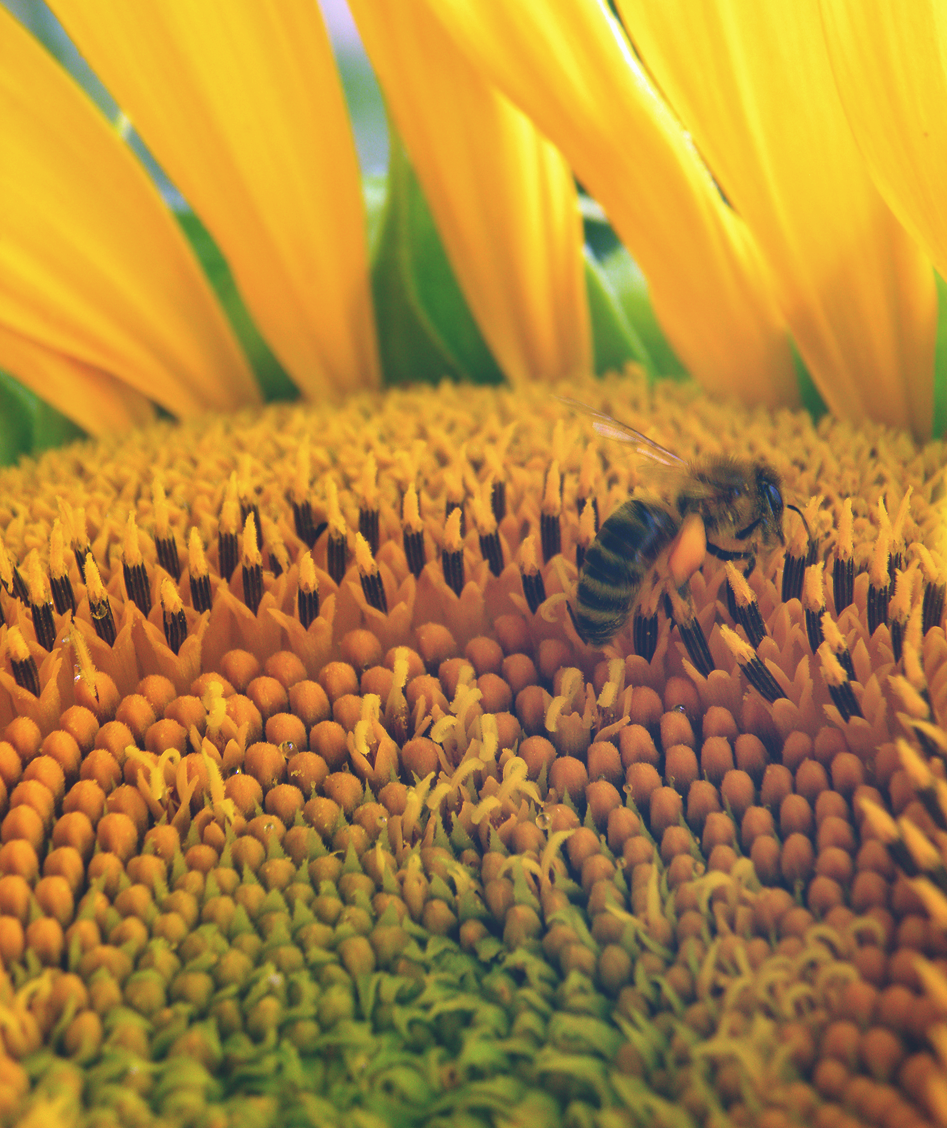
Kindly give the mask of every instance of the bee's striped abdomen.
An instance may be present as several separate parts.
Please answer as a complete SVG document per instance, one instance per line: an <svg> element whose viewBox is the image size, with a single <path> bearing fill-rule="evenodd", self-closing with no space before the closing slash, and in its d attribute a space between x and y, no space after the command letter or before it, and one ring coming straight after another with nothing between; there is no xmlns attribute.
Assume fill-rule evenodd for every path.
<svg viewBox="0 0 947 1128"><path fill-rule="evenodd" d="M657 558L679 530L680 524L666 509L630 499L604 522L598 534L587 550L578 583L576 606L573 618L578 634L589 644L603 646L615 636L627 620L643 580Z"/></svg>

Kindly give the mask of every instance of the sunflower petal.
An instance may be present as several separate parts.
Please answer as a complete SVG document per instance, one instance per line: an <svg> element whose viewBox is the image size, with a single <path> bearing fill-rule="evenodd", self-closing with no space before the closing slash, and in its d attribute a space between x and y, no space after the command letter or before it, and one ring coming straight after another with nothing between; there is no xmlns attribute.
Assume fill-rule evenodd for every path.
<svg viewBox="0 0 947 1128"><path fill-rule="evenodd" d="M91 434L97 436L143 424L153 419L155 414L150 400L123 382L72 357L55 351L22 336L0 324L0 368L17 374L21 382Z"/></svg>
<svg viewBox="0 0 947 1128"><path fill-rule="evenodd" d="M690 132L728 198L745 219L769 265L775 294L813 379L830 409L839 417L869 417L931 436L936 295L931 267L874 188L839 100L822 30L818 0L708 0L696 5L687 0L619 0L619 8L641 56Z"/></svg>
<svg viewBox="0 0 947 1128"><path fill-rule="evenodd" d="M753 402L797 403L798 390L782 319L768 295L768 284L755 247L739 219L726 206L683 132L653 91L602 0L518 0L514 3L483 3L476 0L411 0L411 7L422 3L435 13L466 55L561 149L582 182L597 199L647 277L658 319L683 364L710 389L738 394Z"/></svg>
<svg viewBox="0 0 947 1128"><path fill-rule="evenodd" d="M425 6L396 0L351 0L350 5L367 51L386 94L388 105L426 196L457 278L473 313L502 370L513 380L567 375L591 368L592 354L584 275L581 222L571 173L558 151L536 131L530 121L487 83L459 51Z"/></svg>
<svg viewBox="0 0 947 1128"><path fill-rule="evenodd" d="M3 217L3 237L0 241L0 321L10 338L19 337L19 365L9 370L38 391L58 363L58 408L87 427L91 404L84 398L99 380L85 381L72 392L64 378L71 363L79 371L108 373L181 415L254 401L259 398L253 378L183 236L145 172L106 121L38 43L1 7L0 32L4 62L0 72L0 134L3 138L3 158L0 162L0 213ZM125 412L141 418L143 409L138 397L124 395ZM120 420L113 393L109 417ZM21 367L30 355L38 366Z"/></svg>
<svg viewBox="0 0 947 1128"><path fill-rule="evenodd" d="M354 143L329 39L314 0L283 0L277 5L251 0L166 0L131 5L125 0L103 0L91 7L82 0L55 0L51 7L164 169L210 231L229 264L244 301L276 355L304 393L317 398L379 383L379 370L370 292L364 212Z"/></svg>

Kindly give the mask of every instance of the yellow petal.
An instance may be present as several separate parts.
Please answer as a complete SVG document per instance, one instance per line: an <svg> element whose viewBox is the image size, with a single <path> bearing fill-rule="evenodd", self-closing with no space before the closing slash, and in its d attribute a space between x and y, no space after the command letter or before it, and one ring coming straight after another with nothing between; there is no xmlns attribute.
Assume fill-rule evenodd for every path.
<svg viewBox="0 0 947 1128"><path fill-rule="evenodd" d="M592 359L584 276L582 228L572 176L561 155L513 105L488 84L459 51L425 6L400 0L351 0L350 5L369 55L385 91L387 103L423 187L455 273L475 317L502 370L513 380L562 376L589 369Z"/></svg>
<svg viewBox="0 0 947 1128"><path fill-rule="evenodd" d="M106 433L144 424L152 420L155 414L151 401L123 382L70 357L35 343L0 324L0 368L17 375L19 380L48 403L80 425L90 434L98 436Z"/></svg>
<svg viewBox="0 0 947 1128"><path fill-rule="evenodd" d="M228 262L245 303L267 341L300 388L313 398L378 384L379 370L369 283L366 232L357 160L342 91L324 24L314 0L282 0L277 4L246 0L162 0L158 3L130 3L126 0L54 0L56 14L164 169L208 228Z"/></svg>
<svg viewBox="0 0 947 1128"><path fill-rule="evenodd" d="M508 3L473 0L409 0L429 6L468 57L561 149L582 183L595 196L646 275L656 313L680 359L708 388L771 404L796 402L798 392L782 320L768 293L767 282L755 248L738 218L727 208L679 126L652 89L602 0L518 0Z"/></svg>
<svg viewBox="0 0 947 1128"><path fill-rule="evenodd" d="M110 374L180 415L258 400L257 388L225 319L187 243L149 178L107 122L39 44L0 6L0 135L3 139L0 166L0 323L13 335L71 359L77 367ZM50 372L49 364L41 361L38 368L10 369L33 387ZM90 404L58 402L58 408L76 419L87 418ZM40 354L23 344L19 351L20 362Z"/></svg>
<svg viewBox="0 0 947 1128"><path fill-rule="evenodd" d="M930 437L933 399L933 356L937 298L930 266L888 208L871 181L839 101L822 31L818 0L738 0L619 0L619 7L641 56L688 129L728 198L745 219L771 269L774 291L801 353L827 405L839 417L874 419L912 429L919 438Z"/></svg>

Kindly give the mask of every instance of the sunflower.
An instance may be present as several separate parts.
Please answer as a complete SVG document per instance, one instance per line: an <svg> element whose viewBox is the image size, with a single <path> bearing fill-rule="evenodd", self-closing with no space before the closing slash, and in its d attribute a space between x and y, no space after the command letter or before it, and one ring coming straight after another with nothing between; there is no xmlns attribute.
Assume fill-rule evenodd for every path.
<svg viewBox="0 0 947 1128"><path fill-rule="evenodd" d="M679 35L673 6L618 4L627 32L597 3L495 5L456 0L351 1L399 137L379 244L402 264L405 287L371 265L355 154L325 29L313 4L237 1L98 8L57 0L57 15L220 251L249 317L307 403L268 405L182 229L122 138L9 14L0 106L14 161L6 166L0 361L93 436L0 473L0 1113L9 1124L324 1125L913 1126L947 1122L946 681L944 451L934 429L937 225L927 117L899 136L897 111L924 104L925 87L904 77L883 116L868 114L863 73L897 73L915 35L930 48L937 12L895 25L834 0L771 17L769 5L706 4ZM709 560L680 591L660 567L644 586L628 627L599 649L581 641L570 613L583 560L604 520L633 493L646 507L674 507L644 462L597 438L556 397L576 399L695 459L739 455L772 468L787 503L780 548L749 566ZM595 196L646 274L656 315L674 351L701 384L652 381L653 358L608 284L620 276L586 257L574 173ZM380 386L416 366L418 372L503 372L509 385ZM817 423L804 411L793 346L830 411ZM634 364L600 379L590 369L621 339ZM442 243L435 243L415 187L422 186Z"/></svg>

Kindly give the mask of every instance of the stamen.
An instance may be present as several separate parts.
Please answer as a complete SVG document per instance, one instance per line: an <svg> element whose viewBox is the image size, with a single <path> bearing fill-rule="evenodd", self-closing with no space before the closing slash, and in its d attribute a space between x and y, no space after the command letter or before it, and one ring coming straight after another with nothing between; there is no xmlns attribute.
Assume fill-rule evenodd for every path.
<svg viewBox="0 0 947 1128"><path fill-rule="evenodd" d="M86 512L85 507L77 507L72 515L71 528L71 544L80 574L84 575L85 560L91 552L91 546L88 536L86 524Z"/></svg>
<svg viewBox="0 0 947 1128"><path fill-rule="evenodd" d="M319 603L318 580L311 552L306 551L300 559L299 568L299 584L297 596L297 602L299 621L306 630L319 614Z"/></svg>
<svg viewBox="0 0 947 1128"><path fill-rule="evenodd" d="M597 533L599 526L599 514L597 498L594 493L595 484L598 477L600 468L597 445L591 442L584 450L580 469L576 501L577 505L577 511L581 520L586 504L590 502L594 520L594 533Z"/></svg>
<svg viewBox="0 0 947 1128"><path fill-rule="evenodd" d="M191 527L188 544L188 565L192 606L199 614L211 610L212 602L212 594L208 566L200 535L196 527Z"/></svg>
<svg viewBox="0 0 947 1128"><path fill-rule="evenodd" d="M845 639L836 623L827 611L821 618L821 628L824 641L846 672L850 680L856 680L855 672L852 658Z"/></svg>
<svg viewBox="0 0 947 1128"><path fill-rule="evenodd" d="M159 596L162 607L163 615L164 630L168 645L176 656L179 652L181 646L187 637L188 630L186 616L180 596L174 583L166 577L161 582L159 589Z"/></svg>
<svg viewBox="0 0 947 1128"><path fill-rule="evenodd" d="M904 530L910 507L910 501L913 490L913 486L908 486L891 527L891 537L892 549L889 570L890 581L894 581L896 570L902 568L903 556Z"/></svg>
<svg viewBox="0 0 947 1128"><path fill-rule="evenodd" d="M786 696L773 676L748 643L743 640L730 628L724 624L720 624L721 637L733 655L750 684L770 703Z"/></svg>
<svg viewBox="0 0 947 1128"><path fill-rule="evenodd" d="M40 564L38 554L33 551L28 560L28 587L33 624L37 642L48 651L52 651L55 644L56 630L53 618L53 605L49 595L48 585Z"/></svg>
<svg viewBox="0 0 947 1128"><path fill-rule="evenodd" d="M501 478L494 478L491 487L491 508L498 523L502 521L506 514L506 482Z"/></svg>
<svg viewBox="0 0 947 1128"><path fill-rule="evenodd" d="M471 500L471 510L474 524L478 532L481 554L488 563L491 573L495 576L499 576L503 568L502 547L495 517L488 503L481 497L474 495ZM492 479L485 484L484 491L487 498L491 495Z"/></svg>
<svg viewBox="0 0 947 1128"><path fill-rule="evenodd" d="M767 633L755 594L745 577L733 563L729 561L724 565L728 582L727 591L732 600L733 607L731 612L735 621L742 625L754 649L758 647Z"/></svg>
<svg viewBox="0 0 947 1128"><path fill-rule="evenodd" d="M377 465L374 455L369 451L362 476L361 487L361 501L359 515L359 531L368 543L373 556L378 553L380 535L379 526L379 509L377 479Z"/></svg>
<svg viewBox="0 0 947 1128"><path fill-rule="evenodd" d="M133 510L128 516L123 547L123 572L127 596L136 604L146 618L149 614L152 604L149 578L139 546L137 526Z"/></svg>
<svg viewBox="0 0 947 1128"><path fill-rule="evenodd" d="M540 528L543 559L547 563L561 551L561 528L560 524L561 508L562 484L558 461L553 461L547 473L540 517Z"/></svg>
<svg viewBox="0 0 947 1128"><path fill-rule="evenodd" d="M237 493L237 476L234 470L228 480L218 522L218 558L220 574L225 583L229 583L237 564L238 554L238 533L243 524L241 519Z"/></svg>
<svg viewBox="0 0 947 1128"><path fill-rule="evenodd" d="M94 558L90 552L85 555L84 576L92 623L98 637L110 647L115 643L116 629L113 614L107 593Z"/></svg>
<svg viewBox="0 0 947 1128"><path fill-rule="evenodd" d="M268 546L269 568L275 578L289 570L290 560L286 546L276 523L270 520L261 518L264 522L262 531L264 543Z"/></svg>
<svg viewBox="0 0 947 1128"><path fill-rule="evenodd" d="M72 630L66 638L71 646L74 656L74 669L78 674L79 678L88 691L91 697L98 701L99 695L97 680L97 671L92 659L86 640L79 630Z"/></svg>
<svg viewBox="0 0 947 1128"><path fill-rule="evenodd" d="M823 677L833 702L845 722L854 716L860 717L863 715L854 693L848 673L827 642L823 642L818 648L817 653L821 664Z"/></svg>
<svg viewBox="0 0 947 1128"><path fill-rule="evenodd" d="M2 537L0 537L0 582L9 594L13 595L25 604L30 602L28 589L15 561L6 550Z"/></svg>
<svg viewBox="0 0 947 1128"><path fill-rule="evenodd" d="M852 603L854 583L854 534L851 498L845 498L837 532L833 578L833 591L836 616Z"/></svg>
<svg viewBox="0 0 947 1128"><path fill-rule="evenodd" d="M170 525L169 509L163 485L159 479L155 479L153 485L153 504L155 523L155 544L158 563L171 576L175 583L179 580L181 572L178 548L173 530Z"/></svg>
<svg viewBox="0 0 947 1128"><path fill-rule="evenodd" d="M244 601L252 613L256 614L263 594L262 577L262 555L258 546L257 531L253 511L247 514L244 527L242 551L242 572Z"/></svg>
<svg viewBox="0 0 947 1128"><path fill-rule="evenodd" d="M896 662L901 660L903 645L903 638L911 612L914 581L916 571L913 567L907 571L897 570L894 577L894 593L889 602L888 612L890 620L889 627L891 637L893 654Z"/></svg>
<svg viewBox="0 0 947 1128"><path fill-rule="evenodd" d="M815 655L823 641L821 619L826 610L824 588L824 565L822 561L806 567L802 600L806 629L811 651Z"/></svg>
<svg viewBox="0 0 947 1128"><path fill-rule="evenodd" d="M74 593L65 560L65 550L63 528L58 518L54 520L50 536L50 586L57 614L64 614L68 611L75 615L76 605Z"/></svg>
<svg viewBox="0 0 947 1128"><path fill-rule="evenodd" d="M945 597L947 593L947 565L941 555L932 553L922 544L915 542L910 546L919 560L925 579L925 586L923 600L922 630L925 635L934 627L940 625L944 613Z"/></svg>
<svg viewBox="0 0 947 1128"><path fill-rule="evenodd" d="M524 595L531 613L535 614L546 598L544 583L538 564L535 536L530 535L525 538L521 544L519 565Z"/></svg>
<svg viewBox="0 0 947 1128"><path fill-rule="evenodd" d="M327 548L327 571L336 584L340 584L347 568L347 534L338 499L338 492L334 481L330 478L326 482L327 502L327 518L329 529Z"/></svg>
<svg viewBox="0 0 947 1128"><path fill-rule="evenodd" d="M445 526L454 511L460 511L460 538L466 537L466 515L464 509L464 502L465 494L461 475L455 471L447 470L444 475L446 489L445 514Z"/></svg>
<svg viewBox="0 0 947 1128"><path fill-rule="evenodd" d="M699 673L707 678L714 669L714 662L701 627L692 607L672 588L668 595L668 616L676 625L691 661Z"/></svg>
<svg viewBox="0 0 947 1128"><path fill-rule="evenodd" d="M387 600L378 566L372 554L368 543L361 533L357 533L355 540L355 557L363 592L369 605L386 615L388 611Z"/></svg>
<svg viewBox="0 0 947 1128"><path fill-rule="evenodd" d="M895 863L910 877L915 877L919 872L912 857L903 840L898 825L889 813L876 803L868 798L861 798L861 809L865 820L873 834L887 847Z"/></svg>
<svg viewBox="0 0 947 1128"><path fill-rule="evenodd" d="M444 545L441 562L445 581L458 597L462 594L465 581L463 550L462 510L457 508L450 512L446 522Z"/></svg>
<svg viewBox="0 0 947 1128"><path fill-rule="evenodd" d="M17 685L30 692L36 697L40 697L40 687L38 671L35 661L19 629L12 625L7 632L7 652L10 659L12 672Z"/></svg>
<svg viewBox="0 0 947 1128"><path fill-rule="evenodd" d="M902 765L908 776L917 796L930 816L941 830L947 829L947 809L944 804L944 795L947 789L942 780L938 780L918 753L904 740L899 740L897 745Z"/></svg>
<svg viewBox="0 0 947 1128"><path fill-rule="evenodd" d="M867 617L869 637L874 634L877 627L888 620L888 604L890 597L890 550L891 544L890 531L883 527L880 532L875 545L875 551L869 571L869 586L867 602Z"/></svg>
<svg viewBox="0 0 947 1128"><path fill-rule="evenodd" d="M244 454L240 460L237 478L237 490L240 507L240 529L244 529L248 515L252 513L257 531L261 529L260 513L254 494L249 484L250 475L250 454Z"/></svg>
<svg viewBox="0 0 947 1128"><path fill-rule="evenodd" d="M581 572L588 547L595 538L598 527L598 516L596 504L594 498L590 501L587 499L580 512L579 523L579 533L576 548L576 567Z"/></svg>
<svg viewBox="0 0 947 1128"><path fill-rule="evenodd" d="M814 522L817 501L806 507L807 513L799 523L788 548L784 563L782 583L782 597L783 603L795 598L801 599L806 567L816 562L818 551L818 541L810 536L809 530Z"/></svg>
<svg viewBox="0 0 947 1128"><path fill-rule="evenodd" d="M314 546L317 534L313 523L311 502L309 494L310 484L310 448L309 439L306 435L297 450L296 473L291 498L296 534L310 550Z"/></svg>
<svg viewBox="0 0 947 1128"><path fill-rule="evenodd" d="M426 563L426 551L424 541L424 528L419 509L419 500L415 486L411 484L405 492L402 507L403 544L409 569L415 578L419 577Z"/></svg>

